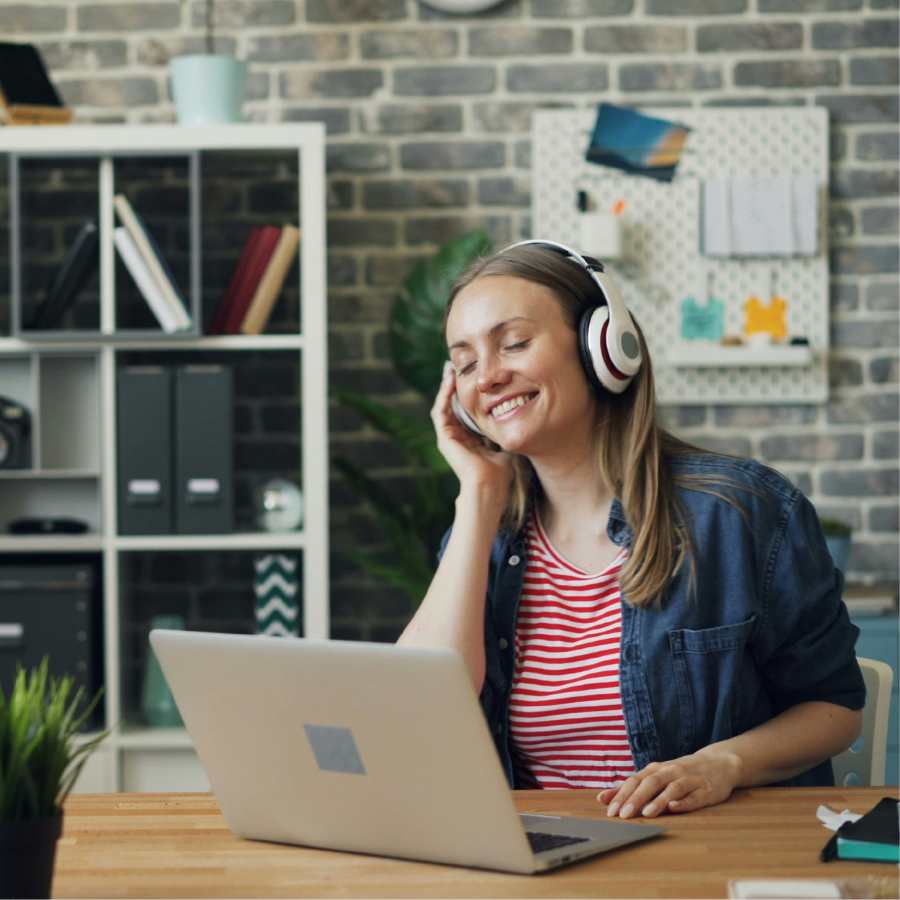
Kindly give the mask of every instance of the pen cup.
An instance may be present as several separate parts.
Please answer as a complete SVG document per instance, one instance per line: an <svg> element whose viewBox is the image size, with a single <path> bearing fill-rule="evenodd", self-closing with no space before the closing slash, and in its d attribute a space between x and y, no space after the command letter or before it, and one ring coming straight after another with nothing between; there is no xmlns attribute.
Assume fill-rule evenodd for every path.
<svg viewBox="0 0 900 900"><path fill-rule="evenodd" d="M583 251L601 259L619 259L622 254L622 238L621 217L612 213L596 212L589 212L579 215L580 239L580 246Z"/></svg>

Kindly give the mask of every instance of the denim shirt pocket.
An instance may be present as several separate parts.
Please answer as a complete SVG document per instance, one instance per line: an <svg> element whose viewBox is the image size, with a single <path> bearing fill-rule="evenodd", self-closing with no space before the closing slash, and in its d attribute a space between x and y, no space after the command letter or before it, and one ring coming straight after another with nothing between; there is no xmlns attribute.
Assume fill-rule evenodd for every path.
<svg viewBox="0 0 900 900"><path fill-rule="evenodd" d="M668 641L671 654L680 723L678 729L680 755L689 754L713 742L729 738L742 731L742 671L746 647L753 632L757 617L754 613L743 622L696 630L680 629L668 631Z"/></svg>

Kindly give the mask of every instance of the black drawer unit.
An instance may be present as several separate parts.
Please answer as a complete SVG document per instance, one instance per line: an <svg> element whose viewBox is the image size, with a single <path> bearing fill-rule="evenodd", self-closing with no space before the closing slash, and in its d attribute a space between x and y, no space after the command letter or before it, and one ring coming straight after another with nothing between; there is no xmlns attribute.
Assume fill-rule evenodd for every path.
<svg viewBox="0 0 900 900"><path fill-rule="evenodd" d="M98 574L93 564L66 564L0 565L0 685L7 697L13 685L18 664L27 669L38 666L45 655L49 658L49 672L53 677L72 676L76 688L83 686L88 701L102 684L102 644L98 594ZM102 700L87 726L96 728L102 721Z"/></svg>

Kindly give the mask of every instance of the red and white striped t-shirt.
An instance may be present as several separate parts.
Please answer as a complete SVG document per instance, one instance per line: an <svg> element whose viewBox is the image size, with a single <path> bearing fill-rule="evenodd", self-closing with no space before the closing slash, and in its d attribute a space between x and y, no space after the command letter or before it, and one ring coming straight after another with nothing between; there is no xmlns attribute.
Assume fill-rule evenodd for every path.
<svg viewBox="0 0 900 900"><path fill-rule="evenodd" d="M528 522L528 556L518 614L515 641L516 657L510 703L510 732L517 782L545 788L604 788L618 785L636 770L629 747L620 694L619 667L621 627L621 595L618 576L626 557L625 549L599 574L588 574L562 558L550 544L536 514Z"/></svg>

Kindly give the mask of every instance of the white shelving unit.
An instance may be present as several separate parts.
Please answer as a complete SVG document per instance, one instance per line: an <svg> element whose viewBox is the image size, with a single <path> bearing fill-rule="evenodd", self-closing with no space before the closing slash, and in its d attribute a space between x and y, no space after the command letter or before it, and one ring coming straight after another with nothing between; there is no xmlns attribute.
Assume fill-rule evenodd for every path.
<svg viewBox="0 0 900 900"><path fill-rule="evenodd" d="M84 791L143 790L204 790L209 786L184 729L140 728L126 722L122 688L120 567L122 555L150 551L301 551L304 636L326 638L329 630L326 275L324 126L318 122L293 125L226 125L197 128L172 126L47 126L0 130L0 156L12 160L88 159L97 161L97 213L100 229L100 312L97 332L32 334L19 329L20 308L14 303L21 292L21 246L11 233L12 336L0 339L0 393L13 396L32 410L34 469L0 471L0 556L13 553L94 553L102 558L104 694L104 721L111 734L87 764L76 789ZM116 370L121 353L141 350L190 352L295 352L299 359L304 530L280 534L264 532L197 535L120 536L117 529ZM117 161L173 155L191 161L191 247L198 248L196 162L205 154L231 151L297 153L297 216L302 232L298 290L302 301L299 334L240 336L167 335L117 330L113 204ZM66 514L77 513L91 524L89 534L72 536L14 536L5 533L8 522L20 515L46 514L63 499ZM190 295L194 322L200 322L200 267L192 259ZM66 417L72 413L89 421L70 445Z"/></svg>

